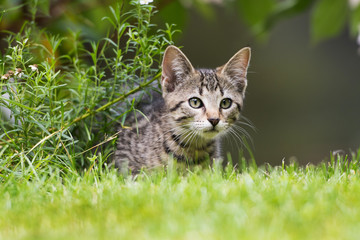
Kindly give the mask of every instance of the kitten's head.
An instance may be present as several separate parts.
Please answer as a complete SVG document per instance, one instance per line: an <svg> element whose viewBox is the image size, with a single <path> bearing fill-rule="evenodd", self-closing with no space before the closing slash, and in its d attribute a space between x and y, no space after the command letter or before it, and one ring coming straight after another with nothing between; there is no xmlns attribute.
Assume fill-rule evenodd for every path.
<svg viewBox="0 0 360 240"><path fill-rule="evenodd" d="M240 117L242 107L247 83L246 75L251 53L248 47L242 49L238 52L224 65L215 69L195 69L185 55L176 46L169 46L165 51L162 64L162 76L161 80L163 96L170 115L179 128L192 131L206 139L211 139L226 132Z"/></svg>

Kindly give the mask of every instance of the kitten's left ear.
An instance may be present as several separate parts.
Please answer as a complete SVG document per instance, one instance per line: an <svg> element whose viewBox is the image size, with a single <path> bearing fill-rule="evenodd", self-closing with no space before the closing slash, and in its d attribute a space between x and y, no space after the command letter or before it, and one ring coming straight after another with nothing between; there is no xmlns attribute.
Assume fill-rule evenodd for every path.
<svg viewBox="0 0 360 240"><path fill-rule="evenodd" d="M244 47L246 48L243 48L234 55L225 65L218 68L217 71L224 75L230 77L232 83L243 93L244 93L247 83L246 77L247 75L247 71L249 64L251 56L251 49L248 47Z"/></svg>
<svg viewBox="0 0 360 240"><path fill-rule="evenodd" d="M195 70L190 62L183 52L178 48L174 46L170 45L165 51L162 63L162 72L161 81L163 92L173 92L177 84L178 84L189 76L195 72Z"/></svg>

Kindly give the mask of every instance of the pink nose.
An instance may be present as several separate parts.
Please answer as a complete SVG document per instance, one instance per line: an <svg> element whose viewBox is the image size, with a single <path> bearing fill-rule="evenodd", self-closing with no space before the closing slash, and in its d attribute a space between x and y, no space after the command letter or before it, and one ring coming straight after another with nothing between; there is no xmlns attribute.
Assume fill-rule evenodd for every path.
<svg viewBox="0 0 360 240"><path fill-rule="evenodd" d="M220 119L218 118L208 118L208 120L212 125L214 127L219 123Z"/></svg>

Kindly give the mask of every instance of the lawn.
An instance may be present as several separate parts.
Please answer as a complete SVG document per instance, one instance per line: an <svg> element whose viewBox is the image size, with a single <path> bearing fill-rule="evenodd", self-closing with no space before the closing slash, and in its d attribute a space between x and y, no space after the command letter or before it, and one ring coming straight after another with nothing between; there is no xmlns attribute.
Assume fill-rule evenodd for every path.
<svg viewBox="0 0 360 240"><path fill-rule="evenodd" d="M358 239L360 232L360 192L359 154L349 163L342 157L332 157L332 161L315 166L298 167L295 163L274 168L269 166L258 168L254 165L245 167L241 170L235 170L230 167L225 170L213 169L196 169L181 171L174 169L164 172L139 175L136 179L121 177L113 171L104 172L100 174L91 173L76 177L59 176L56 172L49 178L41 178L31 181L8 180L0 186L0 239Z"/></svg>

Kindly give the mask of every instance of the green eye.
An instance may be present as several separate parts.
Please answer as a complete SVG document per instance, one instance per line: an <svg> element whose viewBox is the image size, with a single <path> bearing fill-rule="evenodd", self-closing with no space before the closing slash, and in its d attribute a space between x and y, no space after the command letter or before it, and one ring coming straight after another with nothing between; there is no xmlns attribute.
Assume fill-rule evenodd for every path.
<svg viewBox="0 0 360 240"><path fill-rule="evenodd" d="M202 101L198 98L194 97L194 98L189 99L189 105L193 108L197 108L195 109L200 108L203 106L203 105Z"/></svg>
<svg viewBox="0 0 360 240"><path fill-rule="evenodd" d="M230 108L232 104L232 100L228 98L226 98L222 100L220 104L220 108L225 109L226 109Z"/></svg>

